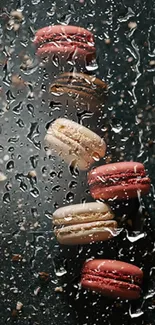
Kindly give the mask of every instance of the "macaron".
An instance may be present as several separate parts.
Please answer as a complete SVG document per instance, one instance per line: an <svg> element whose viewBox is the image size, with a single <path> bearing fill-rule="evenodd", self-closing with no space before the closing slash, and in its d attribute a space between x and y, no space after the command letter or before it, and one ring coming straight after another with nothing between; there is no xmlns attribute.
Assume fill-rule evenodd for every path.
<svg viewBox="0 0 155 325"><path fill-rule="evenodd" d="M77 103L78 101L80 105L84 104L82 103L87 104L88 110L93 111L95 111L97 107L101 104L104 104L107 98L108 88L105 82L99 79L94 76L86 75L88 74L73 72L69 72L71 73L64 73L58 76L55 80L51 85L50 88L50 92L54 95L59 96L59 100L64 94L69 96L68 97L72 97Z"/></svg>
<svg viewBox="0 0 155 325"><path fill-rule="evenodd" d="M45 142L51 153L55 153L62 158L65 162L74 166L78 166L80 170L85 170L89 168L95 161L97 161L105 155L106 145L103 139L95 133L83 126L73 121L64 118L60 118L51 123L47 131L45 138Z"/></svg>
<svg viewBox="0 0 155 325"><path fill-rule="evenodd" d="M88 62L95 58L95 54L96 50L95 49L94 38L93 34L89 31L81 27L68 25L69 26L57 25L52 26L48 26L38 30L35 35L34 42L36 48L36 52L38 56L43 57L50 57L54 55L59 57L64 58L70 61L74 59L86 60Z"/></svg>
<svg viewBox="0 0 155 325"><path fill-rule="evenodd" d="M62 244L69 245L88 244L92 242L105 241L117 235L117 221L113 220L114 216L109 206L103 203L92 202L86 203L73 205L62 207L56 210L53 214L53 219L54 231L58 241Z"/></svg>
<svg viewBox="0 0 155 325"><path fill-rule="evenodd" d="M145 168L144 170L144 165L138 162L121 162L117 163L113 163L98 167L90 171L88 175L88 183L90 187L90 193L94 199L115 200L125 200L143 195L148 193L150 188L150 180L146 173Z"/></svg>
<svg viewBox="0 0 155 325"><path fill-rule="evenodd" d="M81 283L82 287L92 291L97 292L105 296L112 298L117 298L126 299L130 300L139 298L141 293L141 286L143 278L143 273L141 269L131 264L115 260L93 259L95 260L90 260L85 263L82 270L82 274Z"/></svg>

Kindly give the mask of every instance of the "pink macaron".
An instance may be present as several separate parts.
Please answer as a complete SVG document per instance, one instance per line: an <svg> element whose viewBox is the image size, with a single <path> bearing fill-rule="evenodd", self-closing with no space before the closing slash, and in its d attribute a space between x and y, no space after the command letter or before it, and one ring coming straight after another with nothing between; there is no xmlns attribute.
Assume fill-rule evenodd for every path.
<svg viewBox="0 0 155 325"><path fill-rule="evenodd" d="M95 49L94 38L93 34L89 31L81 27L75 26L71 26L55 25L53 26L48 26L38 30L36 33L34 40L34 43L37 49L36 52L38 56L43 57L50 57L55 55L62 59L69 60L74 60L78 59L83 61L84 60L88 62L95 58L95 54L96 50Z"/></svg>
<svg viewBox="0 0 155 325"><path fill-rule="evenodd" d="M144 165L138 162L121 162L119 163L113 163L98 167L90 171L88 175L88 183L90 187L90 193L94 199L115 200L113 199L121 200L121 199L125 200L143 195L148 193L150 188L150 180L146 173L145 168L144 170Z"/></svg>
<svg viewBox="0 0 155 325"><path fill-rule="evenodd" d="M141 293L141 285L143 277L143 273L141 269L131 264L119 261L114 260L94 259L95 260L90 260L85 263L82 270L82 274L81 283L82 287L92 291L100 293L105 296L113 298L130 299L130 300L139 298Z"/></svg>

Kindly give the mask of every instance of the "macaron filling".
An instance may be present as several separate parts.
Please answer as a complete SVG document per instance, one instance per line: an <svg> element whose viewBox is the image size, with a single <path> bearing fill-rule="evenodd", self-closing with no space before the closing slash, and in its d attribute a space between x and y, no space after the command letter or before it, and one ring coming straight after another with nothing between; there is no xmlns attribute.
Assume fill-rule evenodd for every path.
<svg viewBox="0 0 155 325"><path fill-rule="evenodd" d="M150 180L146 175L145 171L143 171L141 172L136 174L132 173L124 173L118 174L118 173L107 175L96 176L96 178L95 179L95 174L90 176L89 181L89 185L92 186L99 185L102 187L107 187L119 185L125 186L133 184L150 184Z"/></svg>
<svg viewBox="0 0 155 325"><path fill-rule="evenodd" d="M139 277L135 275L127 274L116 271L115 270L111 272L109 271L102 271L95 269L97 270L90 270L89 268L85 267L82 273L82 276L98 277L111 279L123 281L128 282L132 284L140 285L142 282L142 278Z"/></svg>
<svg viewBox="0 0 155 325"><path fill-rule="evenodd" d="M38 45L38 47L46 43L55 43L59 42L74 43L78 44L79 43L88 44L89 42L89 46L95 47L94 46L94 41L92 36L89 36L74 34L73 35L69 34L68 35L63 33L61 34L52 34L52 33L49 35L44 34L43 36L37 36L37 34L34 40L34 43Z"/></svg>
<svg viewBox="0 0 155 325"><path fill-rule="evenodd" d="M63 235L79 233L81 231L92 231L93 234L95 231L99 231L100 229L103 231L109 231L109 233L111 229L117 228L117 222L113 220L112 221L108 220L104 221L96 221L88 223L72 225L68 226L64 225L63 227L56 227L55 231L54 229L55 234L65 234Z"/></svg>
<svg viewBox="0 0 155 325"><path fill-rule="evenodd" d="M138 285L124 281L122 277L122 279L118 281L114 279L108 278L107 276L107 278L99 276L95 276L90 274L86 274L82 275L82 283L87 281L90 282L94 283L95 286L95 283L99 283L103 285L103 288L100 290L104 290L104 285L116 288L117 287L119 287L121 289L125 289L135 291L140 293L141 289Z"/></svg>
<svg viewBox="0 0 155 325"><path fill-rule="evenodd" d="M92 95L90 96L96 97L97 100L98 98L106 95L108 93L103 93L103 88L99 89L94 87L94 89L89 86L91 85L81 85L79 82L79 85L71 84L67 84L63 80L61 84L57 83L53 84L50 89L51 91L52 92L63 93L65 88L65 92L71 93L75 93L75 94L79 95L79 92L83 93L84 98L85 97L88 96ZM105 86L105 88L104 91L106 88ZM59 82L61 82L60 80Z"/></svg>
<svg viewBox="0 0 155 325"><path fill-rule="evenodd" d="M86 223L92 221L100 221L113 219L113 215L111 211L109 212L102 213L100 212L93 212L82 213L78 215L79 214L70 214L63 218L56 218L53 220L53 224L56 225L62 225L65 223L66 225L70 225Z"/></svg>

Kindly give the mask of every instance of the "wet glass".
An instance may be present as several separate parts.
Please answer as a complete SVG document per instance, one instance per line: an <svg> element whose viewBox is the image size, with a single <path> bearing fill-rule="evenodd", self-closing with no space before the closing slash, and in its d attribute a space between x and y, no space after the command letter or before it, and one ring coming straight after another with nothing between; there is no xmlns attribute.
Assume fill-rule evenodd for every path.
<svg viewBox="0 0 155 325"><path fill-rule="evenodd" d="M154 45L155 41L154 16L155 5L153 1L77 0L73 1L61 0L51 1L31 0L7 1L0 0L0 182L0 292L1 296L0 309L0 324L62 325L87 325L154 324L155 297L154 292L155 285L154 226L155 196L154 192L155 136L154 126L155 112L155 58ZM119 224L119 229L112 240L87 245L63 246L58 243L53 232L52 220L53 212L61 206L92 201L87 180L87 172L66 163L54 154L48 155L44 140L49 124L61 117L65 117L91 129L106 141L107 147L106 155L98 161L97 155L93 166L120 161L138 161L143 163L151 179L151 190L147 196L118 204L113 201L109 202ZM80 283L81 268L85 260L91 258L117 259L137 265L144 270L143 292L140 300L133 302L123 301L118 298L114 301L82 289ZM38 59L33 41L37 29L56 24L81 26L93 33L95 37L96 59L83 67L70 60L64 64L56 57L49 63ZM87 109L87 105L79 104L77 98L57 96L48 90L60 73L76 71L75 69L104 80L109 86L109 95L107 100L95 113Z"/></svg>

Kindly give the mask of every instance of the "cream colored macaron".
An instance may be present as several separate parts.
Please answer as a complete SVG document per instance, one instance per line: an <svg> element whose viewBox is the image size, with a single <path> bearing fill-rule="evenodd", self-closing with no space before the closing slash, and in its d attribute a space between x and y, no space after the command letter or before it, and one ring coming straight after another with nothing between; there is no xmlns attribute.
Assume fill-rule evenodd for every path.
<svg viewBox="0 0 155 325"><path fill-rule="evenodd" d="M103 241L107 240L115 236L117 232L117 221L113 220L114 216L109 206L103 203L91 202L92 203L87 203L72 205L60 208L56 210L53 214L53 219L54 231L58 241L62 244L67 245L87 244L92 242Z"/></svg>
<svg viewBox="0 0 155 325"><path fill-rule="evenodd" d="M60 156L66 163L76 165L82 170L86 170L96 161L103 157L104 157L106 149L106 145L103 139L95 133L83 126L73 121L63 118L59 118L50 124L49 128L45 137L45 142L48 148L52 151Z"/></svg>

